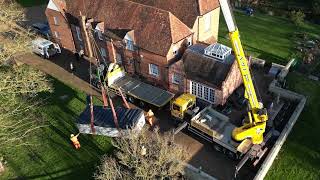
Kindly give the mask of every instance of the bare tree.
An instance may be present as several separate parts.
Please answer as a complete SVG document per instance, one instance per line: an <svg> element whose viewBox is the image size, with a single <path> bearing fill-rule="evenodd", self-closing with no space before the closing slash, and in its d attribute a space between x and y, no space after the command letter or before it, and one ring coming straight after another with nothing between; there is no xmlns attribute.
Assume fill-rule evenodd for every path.
<svg viewBox="0 0 320 180"><path fill-rule="evenodd" d="M13 0L0 0L0 64L0 150L13 145L24 145L31 144L27 140L30 135L38 129L43 126L39 117L36 113L39 104L38 98L34 97L40 92L52 90L50 83L45 74L28 66L18 66L10 62L14 62L16 56L31 52L30 46L33 36L29 31L19 27L16 23L17 20L23 20L23 9L18 6Z"/></svg>
<svg viewBox="0 0 320 180"><path fill-rule="evenodd" d="M173 142L173 135L171 134L160 135L159 131L157 129L152 132L145 130L139 132L131 132L129 136L115 139L113 142L115 148L115 152L113 156L105 156L102 161L102 165L99 168L98 173L94 176L96 180L117 179L183 179L182 172L184 167L182 163L186 158L187 154L184 149Z"/></svg>

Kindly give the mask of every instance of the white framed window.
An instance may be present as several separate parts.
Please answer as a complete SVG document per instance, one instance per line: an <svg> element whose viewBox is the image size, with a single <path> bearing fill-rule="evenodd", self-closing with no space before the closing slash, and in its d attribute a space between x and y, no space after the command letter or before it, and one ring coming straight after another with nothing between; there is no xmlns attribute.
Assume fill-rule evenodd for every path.
<svg viewBox="0 0 320 180"><path fill-rule="evenodd" d="M172 83L176 84L180 84L182 80L182 78L179 74L175 73L173 73L172 78Z"/></svg>
<svg viewBox="0 0 320 180"><path fill-rule="evenodd" d="M126 40L126 48L129 50L134 51L134 48L133 41L130 40Z"/></svg>
<svg viewBox="0 0 320 180"><path fill-rule="evenodd" d="M194 82L195 81L190 81L190 92L191 94L196 95L196 97L211 103L214 103L214 97L215 93L214 89L200 83Z"/></svg>
<svg viewBox="0 0 320 180"><path fill-rule="evenodd" d="M206 32L210 31L211 27L211 14L206 14L204 17L204 21L205 25L204 23L205 31Z"/></svg>
<svg viewBox="0 0 320 180"><path fill-rule="evenodd" d="M77 37L79 41L82 41L81 32L79 27L77 25L76 27L76 31Z"/></svg>
<svg viewBox="0 0 320 180"><path fill-rule="evenodd" d="M126 44L126 49L133 51L134 51L134 42L132 37L127 33L125 37L124 36L124 41Z"/></svg>
<svg viewBox="0 0 320 180"><path fill-rule="evenodd" d="M105 48L102 48L101 46L100 50L101 56L103 59L104 61L106 58L106 52Z"/></svg>
<svg viewBox="0 0 320 180"><path fill-rule="evenodd" d="M60 38L59 33L60 32L54 31L54 35L58 40Z"/></svg>
<svg viewBox="0 0 320 180"><path fill-rule="evenodd" d="M58 25L58 19L55 15L53 18L54 22L54 25Z"/></svg>
<svg viewBox="0 0 320 180"><path fill-rule="evenodd" d="M149 74L150 74L157 77L159 76L159 67L157 65L153 64L149 64Z"/></svg>

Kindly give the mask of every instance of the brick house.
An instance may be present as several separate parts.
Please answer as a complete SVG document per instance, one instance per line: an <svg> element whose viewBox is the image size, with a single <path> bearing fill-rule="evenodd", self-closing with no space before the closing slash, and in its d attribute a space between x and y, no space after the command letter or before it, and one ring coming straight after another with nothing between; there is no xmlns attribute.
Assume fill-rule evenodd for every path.
<svg viewBox="0 0 320 180"><path fill-rule="evenodd" d="M211 59L202 55L195 51L196 48L204 49L210 44L215 44L218 37L219 20L220 10L218 0L101 0L93 1L71 0L50 0L46 10L47 19L50 26L54 41L58 42L64 48L72 52L78 52L83 49L87 56L87 48L84 42L83 29L80 25L80 13L86 16L87 22L92 28L92 35L94 39L94 47L95 57L104 62L116 62L123 65L128 73L134 75L138 75L143 79L152 84L157 85L176 93L189 92L193 93L192 88L197 82L211 88L204 93L210 95L211 101L207 96L205 97L199 96L197 97L213 104L224 104L228 96L235 88L241 84L239 72L234 61L220 65ZM206 64L211 67L208 71L214 71L219 70L219 72L208 74L205 76L195 76L191 73L197 68L191 68L193 64L199 65L205 61L209 62ZM202 69L196 66L201 73ZM221 67L224 67L221 74ZM216 79L220 81L211 81ZM215 97L213 101L211 96Z"/></svg>
<svg viewBox="0 0 320 180"><path fill-rule="evenodd" d="M173 92L187 92L196 95L198 99L211 104L217 105L226 103L227 99L233 92L237 88L241 85L242 81L237 62L231 52L231 48L225 46L218 43L213 44L209 46L208 45L199 43L189 47L185 52L182 58L169 67L169 75L171 81L170 86L170 90Z"/></svg>

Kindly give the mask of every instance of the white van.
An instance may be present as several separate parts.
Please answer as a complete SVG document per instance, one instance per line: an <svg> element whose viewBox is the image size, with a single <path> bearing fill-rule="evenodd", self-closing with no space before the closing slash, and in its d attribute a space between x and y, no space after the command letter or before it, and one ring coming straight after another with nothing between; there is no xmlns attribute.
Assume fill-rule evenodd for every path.
<svg viewBox="0 0 320 180"><path fill-rule="evenodd" d="M39 55L44 58L48 58L47 59L57 54L61 54L61 50L58 44L52 42L48 40L42 38L38 38L32 41L32 50L34 53Z"/></svg>

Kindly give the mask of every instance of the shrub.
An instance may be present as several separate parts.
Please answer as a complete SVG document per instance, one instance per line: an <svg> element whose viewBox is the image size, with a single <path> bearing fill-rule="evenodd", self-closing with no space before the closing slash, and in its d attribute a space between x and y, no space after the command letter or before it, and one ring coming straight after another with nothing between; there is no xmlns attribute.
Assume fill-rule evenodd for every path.
<svg viewBox="0 0 320 180"><path fill-rule="evenodd" d="M293 23L298 26L299 26L303 25L304 17L305 19L305 15L302 11L298 10L300 11L291 11L290 14L290 18Z"/></svg>

